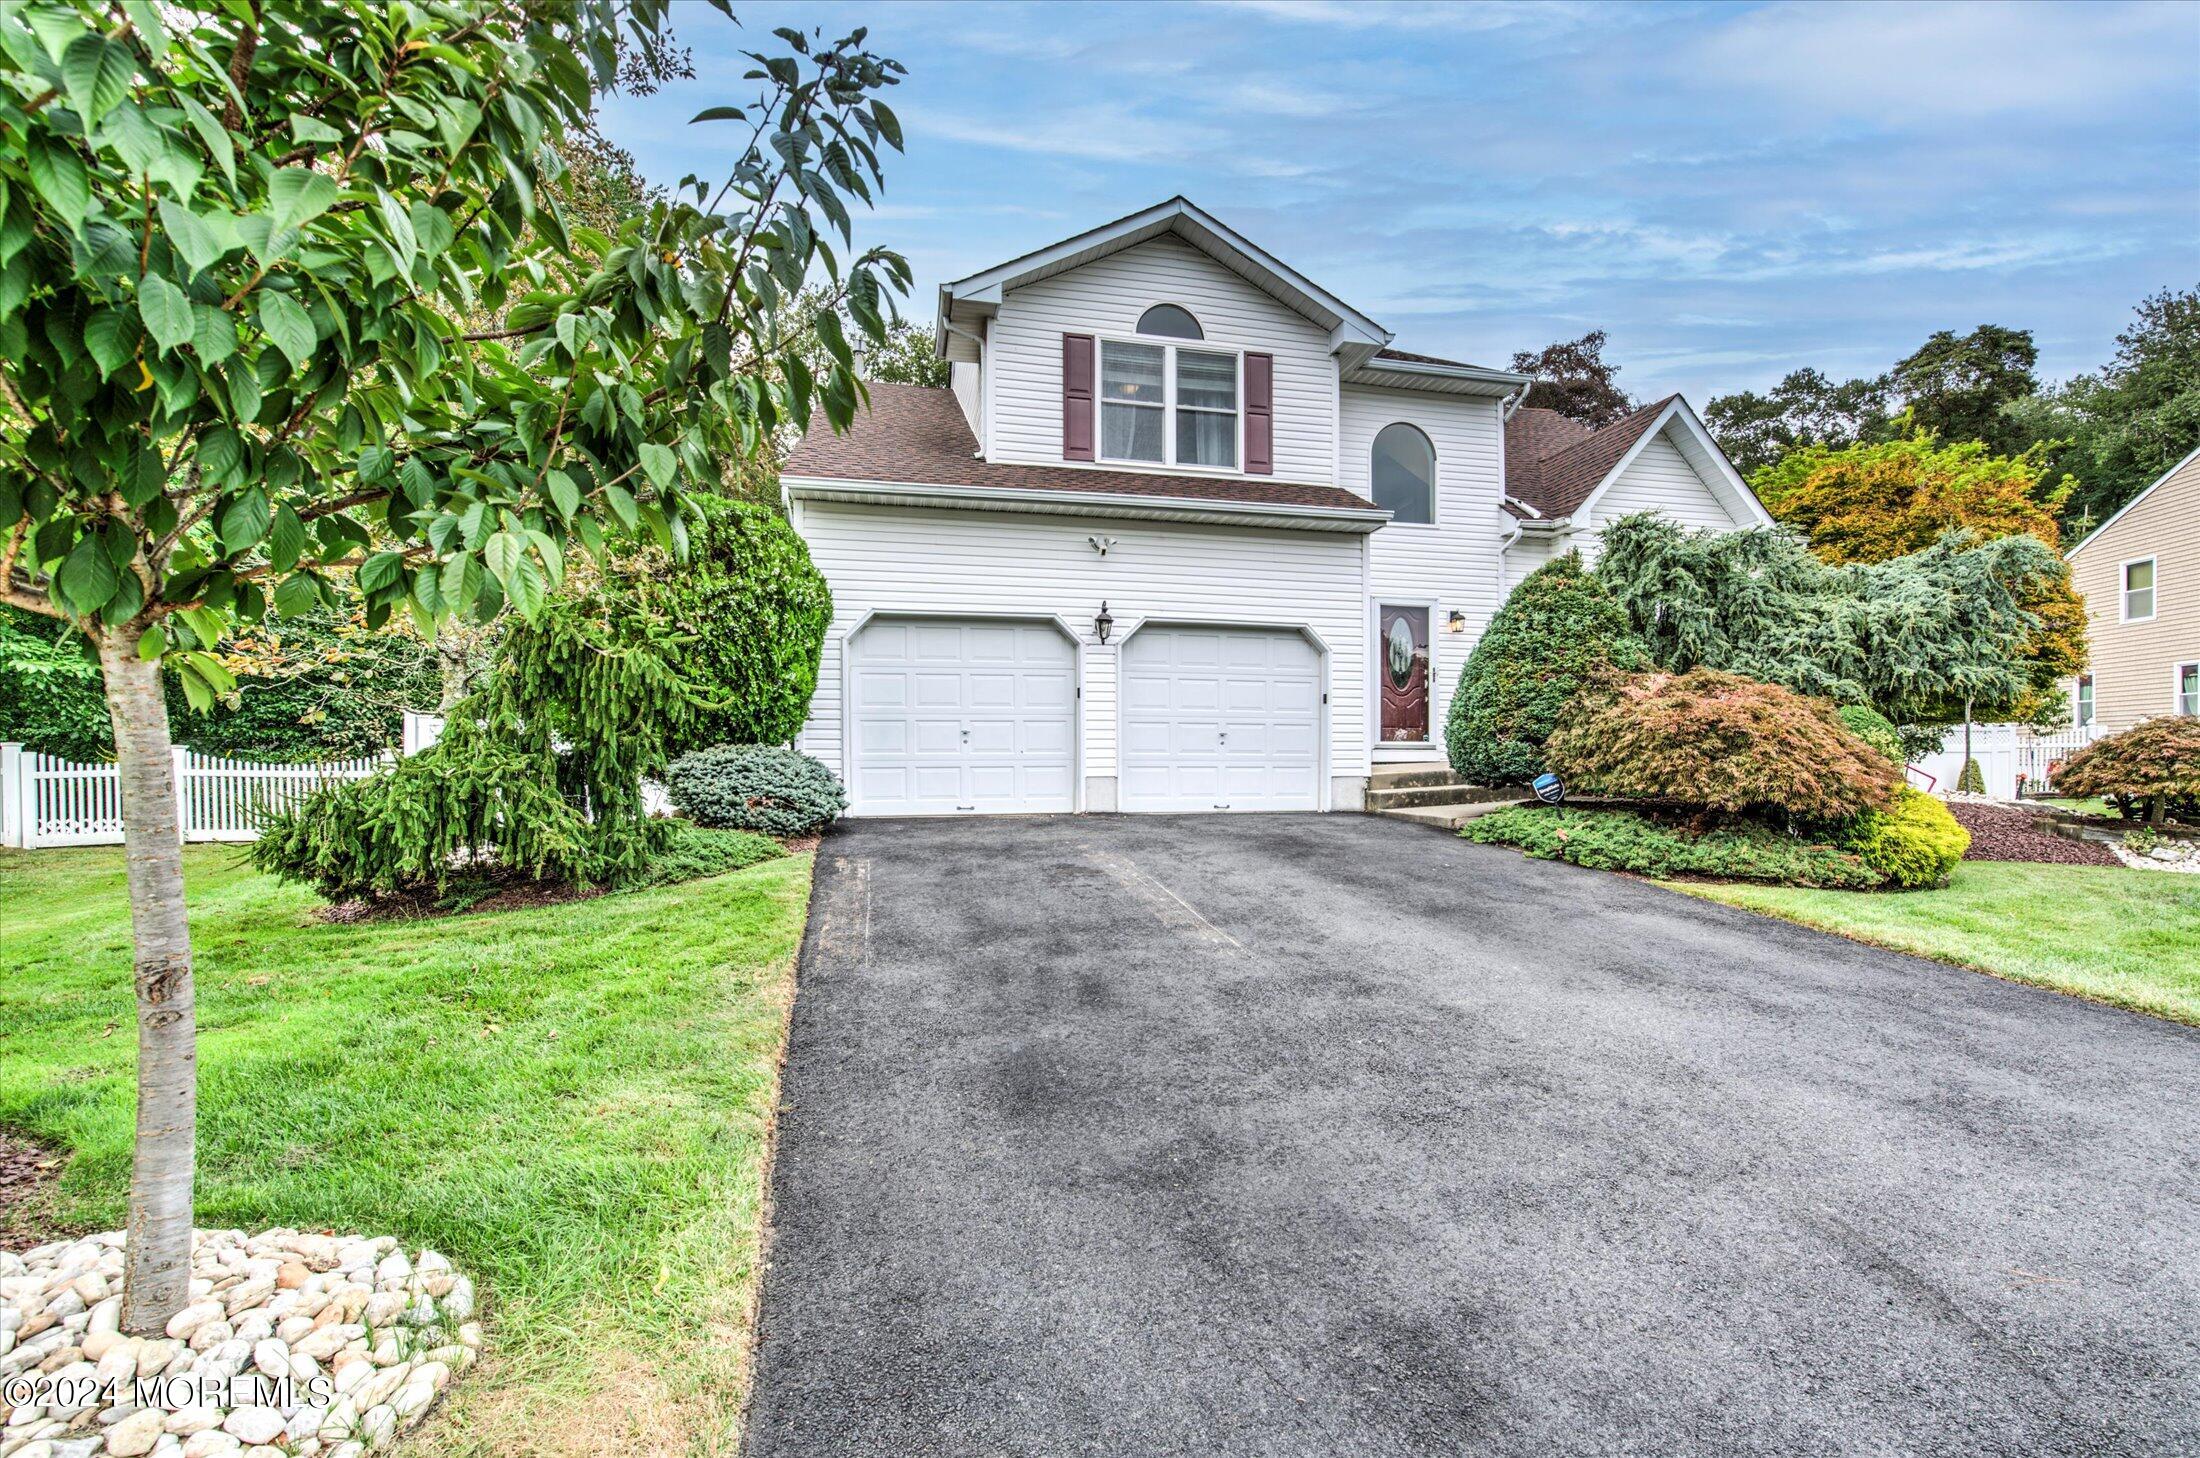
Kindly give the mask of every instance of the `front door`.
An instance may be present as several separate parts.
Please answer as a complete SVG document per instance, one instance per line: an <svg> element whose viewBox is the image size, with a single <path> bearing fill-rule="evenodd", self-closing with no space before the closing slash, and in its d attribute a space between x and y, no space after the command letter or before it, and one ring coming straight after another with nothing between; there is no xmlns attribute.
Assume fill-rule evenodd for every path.
<svg viewBox="0 0 2200 1458"><path fill-rule="evenodd" d="M1379 611L1380 741L1391 744L1422 744L1429 740L1429 610L1425 607L1383 606Z"/></svg>

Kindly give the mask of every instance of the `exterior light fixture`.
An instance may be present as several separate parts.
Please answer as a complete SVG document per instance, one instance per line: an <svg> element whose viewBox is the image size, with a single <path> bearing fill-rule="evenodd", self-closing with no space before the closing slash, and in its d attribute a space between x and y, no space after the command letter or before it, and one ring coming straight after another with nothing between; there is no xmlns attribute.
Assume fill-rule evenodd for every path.
<svg viewBox="0 0 2200 1458"><path fill-rule="evenodd" d="M1097 641L1102 645L1107 644L1114 620L1108 609L1105 599L1093 623Z"/></svg>
<svg viewBox="0 0 2200 1458"><path fill-rule="evenodd" d="M1460 634L1465 631L1466 621L1463 612L1457 611L1451 611L1448 615L1446 626L1449 633Z"/></svg>

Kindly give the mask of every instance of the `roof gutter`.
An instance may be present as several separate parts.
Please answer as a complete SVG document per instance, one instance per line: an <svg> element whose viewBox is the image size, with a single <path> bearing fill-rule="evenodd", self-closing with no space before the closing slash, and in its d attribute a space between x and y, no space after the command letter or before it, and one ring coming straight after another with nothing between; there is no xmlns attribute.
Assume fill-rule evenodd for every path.
<svg viewBox="0 0 2200 1458"><path fill-rule="evenodd" d="M1089 492L829 478L782 476L781 487L786 498L1070 515L1205 521L1220 524L1359 534L1372 533L1390 520L1391 512L1371 506L1363 509L1248 502L1110 492Z"/></svg>

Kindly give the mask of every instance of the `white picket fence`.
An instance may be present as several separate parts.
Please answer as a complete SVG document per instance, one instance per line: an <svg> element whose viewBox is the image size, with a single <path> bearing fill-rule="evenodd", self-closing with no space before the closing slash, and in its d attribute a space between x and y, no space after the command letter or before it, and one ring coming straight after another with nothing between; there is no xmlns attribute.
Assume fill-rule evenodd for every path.
<svg viewBox="0 0 2200 1458"><path fill-rule="evenodd" d="M120 775L114 764L78 764L30 751L20 744L0 744L0 846L23 848L123 843ZM179 806L179 830L185 842L255 840L261 815L293 803L319 785L367 777L389 764L389 755L309 764L261 764L201 755L180 746L174 749Z"/></svg>
<svg viewBox="0 0 2200 1458"><path fill-rule="evenodd" d="M2051 766L2103 735L2099 725L2067 728L2047 734L2036 734L2023 726L2007 723L1971 725L1972 756L1978 761L1987 794L2004 799L2018 798L2020 779L2024 793L2039 793L2051 789ZM1964 732L1960 724L1949 730L1939 749L1910 765L1910 780L1919 787L1943 795L1954 790L1964 762Z"/></svg>

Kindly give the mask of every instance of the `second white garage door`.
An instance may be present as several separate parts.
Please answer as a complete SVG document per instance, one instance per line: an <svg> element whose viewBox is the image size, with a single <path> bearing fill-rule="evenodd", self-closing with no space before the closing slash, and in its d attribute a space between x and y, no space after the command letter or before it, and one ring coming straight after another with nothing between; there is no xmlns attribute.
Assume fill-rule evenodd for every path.
<svg viewBox="0 0 2200 1458"><path fill-rule="evenodd" d="M1320 662L1314 646L1296 632L1257 629L1157 628L1142 629L1124 645L1122 664L1123 724L1120 804L1125 811L1312 810L1319 808Z"/></svg>
<svg viewBox="0 0 2200 1458"><path fill-rule="evenodd" d="M880 619L863 628L851 642L853 718L851 813L869 815L1065 812L1073 810L1075 694L1075 651L1059 631L1045 623Z"/></svg>

